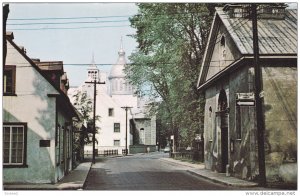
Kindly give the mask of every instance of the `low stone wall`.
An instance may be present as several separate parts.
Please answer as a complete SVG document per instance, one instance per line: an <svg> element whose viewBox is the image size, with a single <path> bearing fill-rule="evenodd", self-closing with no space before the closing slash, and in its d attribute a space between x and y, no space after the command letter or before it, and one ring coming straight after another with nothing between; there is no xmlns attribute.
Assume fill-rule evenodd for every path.
<svg viewBox="0 0 300 196"><path fill-rule="evenodd" d="M153 152L157 151L157 146L153 145L130 145L129 148L129 153L132 154L142 153L146 153L148 152L147 150L148 148L149 152Z"/></svg>

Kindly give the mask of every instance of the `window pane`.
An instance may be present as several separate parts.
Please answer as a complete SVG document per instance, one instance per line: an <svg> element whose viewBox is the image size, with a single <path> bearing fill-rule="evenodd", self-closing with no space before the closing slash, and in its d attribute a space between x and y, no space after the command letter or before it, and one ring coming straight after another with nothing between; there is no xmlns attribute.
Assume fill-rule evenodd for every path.
<svg viewBox="0 0 300 196"><path fill-rule="evenodd" d="M11 70L5 70L4 73L4 92L7 93L12 93L13 80L12 79L13 71Z"/></svg>
<svg viewBox="0 0 300 196"><path fill-rule="evenodd" d="M120 140L114 140L114 146L120 146Z"/></svg>
<svg viewBox="0 0 300 196"><path fill-rule="evenodd" d="M23 156L23 154L22 156L23 152L22 149L17 149L16 152L16 163L22 163L23 162L23 158L22 160Z"/></svg>
<svg viewBox="0 0 300 196"><path fill-rule="evenodd" d="M9 149L4 149L3 152L3 162L5 163L9 163Z"/></svg>
<svg viewBox="0 0 300 196"><path fill-rule="evenodd" d="M109 112L108 110L109 116L113 116L113 108L109 108Z"/></svg>
<svg viewBox="0 0 300 196"><path fill-rule="evenodd" d="M120 132L120 123L114 123L114 132Z"/></svg>
<svg viewBox="0 0 300 196"><path fill-rule="evenodd" d="M8 127L4 127L3 142L3 147L4 149L8 149L9 148L10 140L10 128Z"/></svg>

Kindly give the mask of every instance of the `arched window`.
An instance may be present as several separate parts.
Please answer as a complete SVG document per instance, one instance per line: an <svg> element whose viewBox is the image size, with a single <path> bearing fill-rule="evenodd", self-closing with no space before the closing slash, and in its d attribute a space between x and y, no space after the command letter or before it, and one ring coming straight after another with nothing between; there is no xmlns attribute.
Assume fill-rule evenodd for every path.
<svg viewBox="0 0 300 196"><path fill-rule="evenodd" d="M224 111L226 110L228 106L226 93L224 89L223 88L220 92L218 100L218 107L219 111Z"/></svg>

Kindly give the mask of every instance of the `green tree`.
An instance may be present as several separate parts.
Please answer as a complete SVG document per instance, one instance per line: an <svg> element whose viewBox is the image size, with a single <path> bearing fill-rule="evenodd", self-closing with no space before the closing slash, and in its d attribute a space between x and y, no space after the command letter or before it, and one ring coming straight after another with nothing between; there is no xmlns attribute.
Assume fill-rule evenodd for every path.
<svg viewBox="0 0 300 196"><path fill-rule="evenodd" d="M160 100L158 105L153 104L155 110L162 125L160 132L167 135L174 134L180 145L186 146L191 144L195 134L201 132L200 122L203 116L201 108L203 100L196 87L199 72L206 42L212 20L212 10L215 4L185 3L143 3L137 4L139 8L138 13L130 19L131 26L136 29L136 34L132 36L138 41L138 50L132 54L129 58L132 64L125 69L129 80L136 86L138 94L144 94L150 97L155 101ZM162 132L167 130L167 134Z"/></svg>
<svg viewBox="0 0 300 196"><path fill-rule="evenodd" d="M80 114L81 118L81 121L76 123L81 124L86 126L86 127L82 129L83 133L83 138L84 144L88 144L92 143L92 140L90 140L88 135L92 133L93 133L94 129L93 128L94 119L93 118L93 103L90 97L88 96L86 91L79 91L79 89L73 97L75 98L74 102L74 106ZM97 121L95 122L100 121L100 116L96 115L95 120ZM97 134L100 128L96 126L96 132Z"/></svg>

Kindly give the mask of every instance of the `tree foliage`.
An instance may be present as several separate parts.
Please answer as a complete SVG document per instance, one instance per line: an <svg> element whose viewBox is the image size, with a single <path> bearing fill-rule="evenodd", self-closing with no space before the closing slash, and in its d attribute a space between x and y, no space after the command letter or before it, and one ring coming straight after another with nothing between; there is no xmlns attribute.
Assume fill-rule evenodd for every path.
<svg viewBox="0 0 300 196"><path fill-rule="evenodd" d="M161 123L162 129L168 131L167 135L172 134L180 138L182 145L190 145L196 133L200 133L200 121L202 117L201 103L202 99L196 87L197 81L205 46L208 36L211 23L214 4L186 3L142 3L137 4L139 8L138 13L130 19L131 26L136 29L136 34L132 36L137 40L138 44L137 51L132 54L129 58L132 64L125 69L129 80L136 86L139 94L145 94L155 100L160 100L159 107L154 107L157 113Z"/></svg>
<svg viewBox="0 0 300 196"><path fill-rule="evenodd" d="M89 133L93 133L94 129L93 128L94 123L93 114L93 103L91 99L88 95L86 91L77 91L75 95L73 97L75 98L74 102L74 106L80 114L81 116L81 121L77 124L82 124L86 126L86 127L82 129L84 138L84 144L88 144L92 142L89 138ZM96 122L100 120L100 116L96 116L95 118ZM98 133L99 127L96 126L96 133Z"/></svg>

